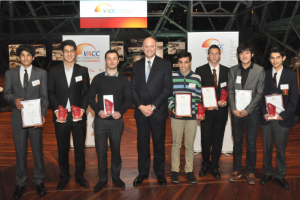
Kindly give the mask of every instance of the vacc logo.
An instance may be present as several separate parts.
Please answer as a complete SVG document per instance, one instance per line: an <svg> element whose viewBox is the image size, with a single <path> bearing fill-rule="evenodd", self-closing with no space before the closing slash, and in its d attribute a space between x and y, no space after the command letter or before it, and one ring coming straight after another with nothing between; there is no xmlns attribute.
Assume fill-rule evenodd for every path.
<svg viewBox="0 0 300 200"><path fill-rule="evenodd" d="M100 4L95 8L94 12L98 12L109 13L115 13L115 9L113 9L111 5L107 3L102 3Z"/></svg>
<svg viewBox="0 0 300 200"><path fill-rule="evenodd" d="M219 46L219 47L221 51L222 54L223 52L223 45L225 44L220 44L222 43L218 40L214 38L210 38L210 39L205 40L202 45L203 48L208 48L212 45L214 44L215 45Z"/></svg>
<svg viewBox="0 0 300 200"><path fill-rule="evenodd" d="M100 62L100 51L97 51L95 47L91 44L87 43L82 43L78 45L77 46L76 54L81 56L77 57L78 61L85 62Z"/></svg>

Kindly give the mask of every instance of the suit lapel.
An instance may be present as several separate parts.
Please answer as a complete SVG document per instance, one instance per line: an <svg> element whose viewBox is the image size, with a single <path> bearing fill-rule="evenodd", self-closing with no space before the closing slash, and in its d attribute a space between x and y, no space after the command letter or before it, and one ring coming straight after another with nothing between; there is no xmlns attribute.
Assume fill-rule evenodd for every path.
<svg viewBox="0 0 300 200"><path fill-rule="evenodd" d="M18 83L17 83L22 90L24 91L20 78L20 66L15 68L15 73L16 79Z"/></svg>
<svg viewBox="0 0 300 200"><path fill-rule="evenodd" d="M31 74L29 80L28 86L27 89L27 94L29 92L32 87L32 81L37 80L38 79L36 69L33 65L32 67Z"/></svg>
<svg viewBox="0 0 300 200"><path fill-rule="evenodd" d="M236 77L236 79L233 81L236 83L236 80L239 75L240 78L241 76L241 72L240 65L242 64L239 64L237 68ZM242 83L239 84L235 84L236 88L236 89L241 90L242 90ZM247 80L249 78L249 74L248 76Z"/></svg>
<svg viewBox="0 0 300 200"><path fill-rule="evenodd" d="M280 85L285 83L286 81L285 80L289 78L285 72L287 71L285 70L287 69L283 68L279 82L277 87L280 91Z"/></svg>
<svg viewBox="0 0 300 200"><path fill-rule="evenodd" d="M211 69L209 64L208 63L205 67L206 72L207 70L208 79L210 83L210 85L214 85L214 80Z"/></svg>
<svg viewBox="0 0 300 200"><path fill-rule="evenodd" d="M61 76L65 86L66 87L68 88L68 85L66 76L64 68L64 64L62 63L63 64L58 67L59 69L60 74L61 72Z"/></svg>
<svg viewBox="0 0 300 200"><path fill-rule="evenodd" d="M71 77L70 87L68 88L71 88L75 83L75 77L77 73L78 69L78 68L76 64L74 64L73 68L72 79Z"/></svg>

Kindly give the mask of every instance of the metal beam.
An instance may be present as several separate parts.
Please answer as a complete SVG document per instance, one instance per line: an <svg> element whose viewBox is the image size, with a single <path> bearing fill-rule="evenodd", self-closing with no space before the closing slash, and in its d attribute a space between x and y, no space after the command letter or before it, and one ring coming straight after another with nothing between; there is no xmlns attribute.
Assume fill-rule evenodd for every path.
<svg viewBox="0 0 300 200"><path fill-rule="evenodd" d="M14 16L14 2L9 2L9 17L11 20ZM13 21L10 20L10 31L11 39L13 38L14 32L14 25Z"/></svg>
<svg viewBox="0 0 300 200"><path fill-rule="evenodd" d="M181 30L185 32L186 34L188 31L174 21L168 17L166 16L164 16L164 18L171 22L173 23L171 24L173 24Z"/></svg>
<svg viewBox="0 0 300 200"><path fill-rule="evenodd" d="M290 32L291 25L297 13L299 6L299 4L300 2L297 1L296 5L295 5L293 13L290 19L290 22L289 22L287 30L283 40L283 43L286 43L287 40Z"/></svg>
<svg viewBox="0 0 300 200"><path fill-rule="evenodd" d="M37 16L33 7L30 1L26 1L27 7L28 5L30 12L31 10L31 14L35 17ZM44 29L42 27L41 23L36 19L34 19L35 22L41 34L44 35L45 33Z"/></svg>
<svg viewBox="0 0 300 200"><path fill-rule="evenodd" d="M158 31L160 26L162 23L164 19L164 15L165 17L168 12L168 10L169 10L172 3L170 2L169 1L165 8L162 14L162 15L159 20L153 32L151 33L153 34L150 34L154 39L157 32ZM173 9L173 6L172 7Z"/></svg>

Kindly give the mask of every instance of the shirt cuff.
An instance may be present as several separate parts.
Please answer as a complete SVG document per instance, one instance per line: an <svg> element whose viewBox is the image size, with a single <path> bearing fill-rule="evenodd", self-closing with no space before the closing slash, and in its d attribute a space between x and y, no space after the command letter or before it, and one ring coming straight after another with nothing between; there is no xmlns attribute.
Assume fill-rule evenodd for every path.
<svg viewBox="0 0 300 200"><path fill-rule="evenodd" d="M58 109L54 111L54 114L57 114L55 113L59 110Z"/></svg>
<svg viewBox="0 0 300 200"><path fill-rule="evenodd" d="M84 112L82 113L85 113L85 110L84 109L80 109Z"/></svg>

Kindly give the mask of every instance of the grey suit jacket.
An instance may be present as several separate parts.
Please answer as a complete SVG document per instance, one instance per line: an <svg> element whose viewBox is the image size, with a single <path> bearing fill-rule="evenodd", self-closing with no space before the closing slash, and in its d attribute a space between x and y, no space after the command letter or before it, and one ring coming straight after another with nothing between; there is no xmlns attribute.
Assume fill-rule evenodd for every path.
<svg viewBox="0 0 300 200"><path fill-rule="evenodd" d="M235 101L235 90L252 90L252 99L250 103L245 109L249 114L252 114L254 110L259 110L259 105L262 99L264 94L265 72L264 68L256 64L253 64L253 67L249 72L244 88L242 88L242 84L240 83L236 83L237 76L241 76L241 71L238 66L242 64L238 64L230 68L229 72L228 83L228 94L229 92L228 100L229 106L231 111L232 111L236 110Z"/></svg>
<svg viewBox="0 0 300 200"><path fill-rule="evenodd" d="M32 66L32 68L29 83L26 94L23 88L20 79L20 66L6 71L5 75L5 79L4 98L12 107L12 112L11 125L13 130L18 130L22 129L22 125L21 112L17 110L17 109L14 103L16 99L20 98L24 98L24 100L41 99L41 108L42 116L45 117L47 110L49 102L48 103L47 84L47 73L45 70ZM40 84L35 86L32 85L32 81L36 80L40 80Z"/></svg>

